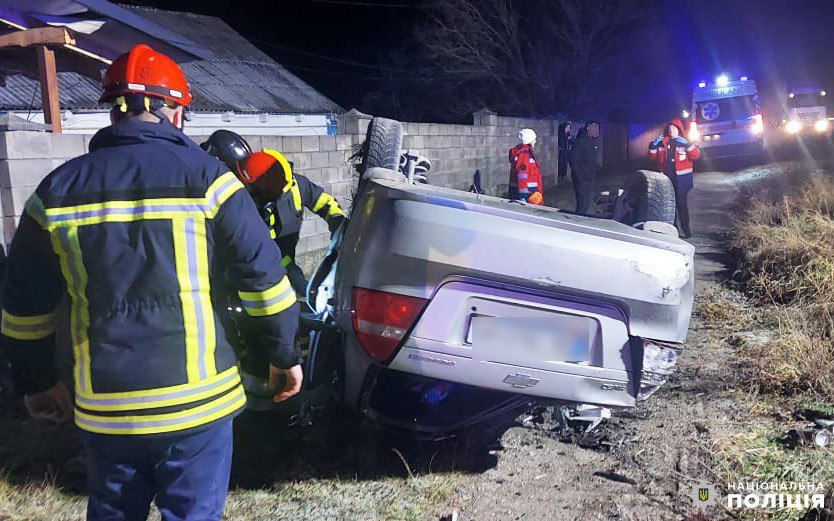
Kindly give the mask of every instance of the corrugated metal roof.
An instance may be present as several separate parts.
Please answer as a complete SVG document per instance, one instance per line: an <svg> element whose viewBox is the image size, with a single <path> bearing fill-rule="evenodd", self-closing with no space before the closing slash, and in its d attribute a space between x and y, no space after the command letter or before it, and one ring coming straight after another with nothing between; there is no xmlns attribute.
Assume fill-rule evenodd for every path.
<svg viewBox="0 0 834 521"><path fill-rule="evenodd" d="M225 106L227 110L247 112L289 112L312 113L342 112L342 108L283 67L235 31L220 18L193 13L168 11L145 7L123 5L123 7L202 46L211 49L215 57L209 60L197 60L182 64L195 93L195 110L220 110Z"/></svg>
<svg viewBox="0 0 834 521"><path fill-rule="evenodd" d="M158 26L175 33L183 39L210 50L214 56L208 59L244 60L269 62L273 61L270 57L262 52L218 17L180 11L171 11L135 5L120 4L121 8L136 14Z"/></svg>
<svg viewBox="0 0 834 521"><path fill-rule="evenodd" d="M130 26L156 38L170 43L190 53L203 59L211 59L213 55L212 49L191 40L180 32L176 26L172 27L161 24L147 23L155 21L144 16L138 16L125 6L112 3L105 0L74 0L78 3L97 13Z"/></svg>
<svg viewBox="0 0 834 521"><path fill-rule="evenodd" d="M7 75L4 82L0 86L0 109L5 110L41 110L41 98L39 82L22 74ZM98 107L97 101L100 94L100 85L93 80L74 72L59 72L58 77L60 104L62 108L94 109Z"/></svg>
<svg viewBox="0 0 834 521"><path fill-rule="evenodd" d="M121 6L125 9L181 36L183 40L210 49L214 57L208 60L198 59L181 64L194 93L193 111L232 112L293 113L317 114L343 112L342 108L263 53L219 18L202 15L133 6ZM15 51L3 51L0 67L0 110L41 110L40 94L34 63L28 59L33 51L26 49ZM100 92L99 76L90 70L89 63L80 64L78 55L70 56L60 49L57 55L59 91L62 109L77 111L105 109L97 102ZM7 52L20 56L19 60L7 61Z"/></svg>

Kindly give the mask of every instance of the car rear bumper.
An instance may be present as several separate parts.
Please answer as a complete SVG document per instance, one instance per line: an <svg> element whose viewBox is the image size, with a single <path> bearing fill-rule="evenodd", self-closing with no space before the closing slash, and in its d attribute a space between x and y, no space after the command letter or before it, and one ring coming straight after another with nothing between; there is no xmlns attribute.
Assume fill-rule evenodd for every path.
<svg viewBox="0 0 834 521"><path fill-rule="evenodd" d="M625 371L585 366L566 367L564 372L550 371L493 362L479 361L468 358L439 353L406 345L390 368L401 371L493 390L518 393L545 398L555 398L565 401L627 407L635 405L638 391Z"/></svg>

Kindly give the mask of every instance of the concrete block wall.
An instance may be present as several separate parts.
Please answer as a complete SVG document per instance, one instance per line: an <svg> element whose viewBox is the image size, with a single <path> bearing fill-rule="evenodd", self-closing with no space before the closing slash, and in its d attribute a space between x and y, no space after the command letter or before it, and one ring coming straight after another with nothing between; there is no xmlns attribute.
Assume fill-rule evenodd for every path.
<svg viewBox="0 0 834 521"><path fill-rule="evenodd" d="M543 172L545 187L550 187L555 183L557 163L557 144L554 130L559 124L550 120L536 120L517 118L496 117L485 121L476 121L476 125L460 125L405 123L404 147L427 157L432 161L433 168L429 180L431 184L468 191L476 170L481 172L484 189L492 195L502 195L506 191L509 175L508 150L518 143L518 133L521 128L533 128L538 135L536 153Z"/></svg>
<svg viewBox="0 0 834 521"><path fill-rule="evenodd" d="M88 140L83 135L63 134L28 131L0 132L0 208L2 208L2 240L6 247L10 244L26 202L43 178L51 171L66 161L85 153Z"/></svg>
<svg viewBox="0 0 834 521"><path fill-rule="evenodd" d="M555 132L559 122L551 120L537 120L496 116L482 117L476 115L474 125L455 125L424 123L405 123L404 147L428 157L434 163L429 183L439 186L468 190L476 170L480 170L487 194L501 195L506 191L509 169L508 150L516 144L519 128L532 127L538 134L537 156L543 170L545 188L555 183L557 148ZM3 213L4 244L9 245L25 202L45 175L68 159L86 153L91 135L55 134L40 132L0 132L0 201ZM370 116L352 111L340 118L338 135L314 136L244 136L255 151L265 148L282 151L295 166L296 171L323 187L338 199L343 208L350 207L357 179L355 171L349 159L354 149L364 140ZM306 210L298 249L299 263L309 272L323 255L329 243L330 236L326 223ZM207 136L191 135L194 141L200 144Z"/></svg>

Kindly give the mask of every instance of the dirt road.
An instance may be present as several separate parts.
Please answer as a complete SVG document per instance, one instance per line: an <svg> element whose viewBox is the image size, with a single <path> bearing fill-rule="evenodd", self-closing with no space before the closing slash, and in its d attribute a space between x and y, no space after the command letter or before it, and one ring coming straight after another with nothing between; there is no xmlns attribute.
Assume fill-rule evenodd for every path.
<svg viewBox="0 0 834 521"><path fill-rule="evenodd" d="M695 483L715 477L711 453L711 432L745 415L750 404L743 403L732 385L732 376L727 368L729 354L727 346L713 326L696 315L693 320L686 348L679 361L679 370L667 385L635 411L616 416L609 422L615 446L605 453L558 441L548 429L511 428L503 437L504 450L499 453L497 466L473 478L459 493L462 519L493 520L525 519L558 520L594 519L661 520L682 519L694 512L690 497ZM728 277L721 238L732 218L732 207L741 187L769 177L788 175L793 165L785 163L745 168L736 171L699 173L690 201L694 236L691 241L697 248L696 267L698 300ZM723 517L721 511L710 512L710 519Z"/></svg>

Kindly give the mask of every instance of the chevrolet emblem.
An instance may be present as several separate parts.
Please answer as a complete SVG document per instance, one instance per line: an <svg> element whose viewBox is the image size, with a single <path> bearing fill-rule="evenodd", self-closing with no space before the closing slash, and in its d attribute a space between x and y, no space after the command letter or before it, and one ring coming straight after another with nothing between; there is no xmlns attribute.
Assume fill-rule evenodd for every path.
<svg viewBox="0 0 834 521"><path fill-rule="evenodd" d="M532 378L531 376L519 373L512 375L508 375L503 379L503 383L508 384L515 388L527 388L535 386L536 384L540 382L540 379Z"/></svg>

